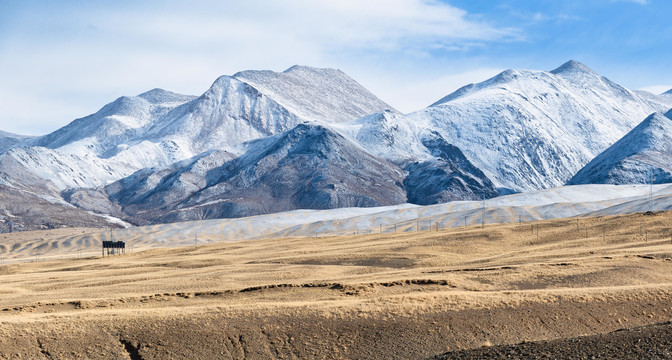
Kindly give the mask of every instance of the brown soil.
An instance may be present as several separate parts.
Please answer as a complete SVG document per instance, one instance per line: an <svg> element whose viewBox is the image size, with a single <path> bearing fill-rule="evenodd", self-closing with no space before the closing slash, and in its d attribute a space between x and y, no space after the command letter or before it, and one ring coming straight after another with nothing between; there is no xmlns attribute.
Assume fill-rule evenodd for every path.
<svg viewBox="0 0 672 360"><path fill-rule="evenodd" d="M513 345L504 345L468 350L449 352L435 357L436 360L455 359L527 359L531 358L544 359L557 359L561 358L586 359L672 359L672 322L629 329L624 329L609 333L568 339L524 343Z"/></svg>
<svg viewBox="0 0 672 360"><path fill-rule="evenodd" d="M613 331L663 323L672 320L672 245L670 241L672 213L585 219L569 219L540 222L538 237L527 223L408 233L322 238L269 239L135 252L108 258L93 257L0 265L0 358L104 358L108 359L221 358L394 358L471 357L524 356L577 357L600 355L572 344L586 344L585 349L597 349L621 341L636 341L638 332L653 337L641 347L653 350L651 357L664 356L666 343L662 341L669 324L622 332ZM17 243L9 234L5 244ZM38 234L48 242L48 233ZM639 235L640 226L649 233Z"/></svg>

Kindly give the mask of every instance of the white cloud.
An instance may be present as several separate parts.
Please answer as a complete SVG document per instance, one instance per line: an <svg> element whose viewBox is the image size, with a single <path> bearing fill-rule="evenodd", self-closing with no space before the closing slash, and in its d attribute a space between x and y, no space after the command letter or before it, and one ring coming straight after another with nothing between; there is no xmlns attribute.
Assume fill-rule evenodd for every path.
<svg viewBox="0 0 672 360"><path fill-rule="evenodd" d="M97 2L48 8L22 8L7 17L12 21L4 24L0 39L0 93L12 95L2 102L0 110L0 130L40 133L54 130L75 118L87 115L118 96L137 94L154 87L198 95L204 91L217 76L247 69L263 69L282 70L297 63L315 66L362 69L382 69L394 79L395 64L415 64L421 73L423 63L438 53L465 51L489 42L516 39L520 35L516 30L497 28L459 9L435 0L297 0L275 1L250 0L246 1L127 2L124 10ZM393 102L394 95L386 96L384 87L374 85L385 81L370 80L381 96L390 98L393 106L407 107Z"/></svg>
<svg viewBox="0 0 672 360"><path fill-rule="evenodd" d="M581 17L571 14L564 13L552 14L552 15L540 12L529 12L517 10L511 10L510 14L522 20L533 24L540 23L547 23L551 22L558 23L563 23L581 21L582 19Z"/></svg>
<svg viewBox="0 0 672 360"><path fill-rule="evenodd" d="M649 86L638 89L650 92L654 94L661 94L668 91L672 90L672 85L652 85L654 86Z"/></svg>
<svg viewBox="0 0 672 360"><path fill-rule="evenodd" d="M625 2L637 4L641 5L645 5L649 4L649 0L611 0L611 2Z"/></svg>

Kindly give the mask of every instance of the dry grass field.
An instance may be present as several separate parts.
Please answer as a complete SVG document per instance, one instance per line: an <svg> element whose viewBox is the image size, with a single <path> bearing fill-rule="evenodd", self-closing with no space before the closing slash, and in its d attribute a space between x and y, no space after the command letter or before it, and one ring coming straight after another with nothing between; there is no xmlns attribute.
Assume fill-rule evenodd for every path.
<svg viewBox="0 0 672 360"><path fill-rule="evenodd" d="M475 226L447 230L310 238L285 238L224 242L211 238L212 244L140 251L104 258L87 253L81 257L0 264L0 358L47 359L80 358L133 359L200 358L204 359L333 358L430 358L442 354L449 359L453 351L608 333L616 330L662 323L672 320L672 212L604 217L552 220L531 223ZM0 250L25 247L26 258L31 258L32 244L59 244L73 234L95 233L86 229L63 229L51 231L0 235Z"/></svg>

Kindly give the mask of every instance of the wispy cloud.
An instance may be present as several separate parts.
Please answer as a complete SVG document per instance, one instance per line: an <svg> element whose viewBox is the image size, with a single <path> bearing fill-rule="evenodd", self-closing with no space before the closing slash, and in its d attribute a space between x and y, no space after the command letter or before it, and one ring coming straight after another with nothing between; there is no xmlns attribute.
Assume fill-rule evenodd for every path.
<svg viewBox="0 0 672 360"><path fill-rule="evenodd" d="M638 89L650 92L654 94L661 94L668 91L672 91L672 85L652 85L654 86L649 86L642 88Z"/></svg>
<svg viewBox="0 0 672 360"><path fill-rule="evenodd" d="M641 5L645 5L649 4L649 0L609 0L612 2L624 2L637 4Z"/></svg>
<svg viewBox="0 0 672 360"><path fill-rule="evenodd" d="M46 132L84 113L68 113L67 109L95 109L118 95L138 93L156 86L198 95L219 75L251 68L266 68L281 70L296 63L318 66L346 67L354 62L372 67L383 66L386 61L408 61L434 56L433 49L440 49L440 53L466 51L491 42L515 40L522 35L514 28L499 28L463 10L435 0L300 0L272 1L256 0L238 1L159 1L137 2L120 0L121 6L98 3L65 2L49 6L21 2L2 10L0 17L0 73L0 93L13 93L13 98L20 99L20 107L4 102L0 118L0 129L19 132L42 127Z"/></svg>
<svg viewBox="0 0 672 360"><path fill-rule="evenodd" d="M517 18L532 24L545 23L566 23L570 22L579 21L583 19L579 16L565 13L554 14L550 14L539 12L526 12L518 10L510 11L511 15Z"/></svg>

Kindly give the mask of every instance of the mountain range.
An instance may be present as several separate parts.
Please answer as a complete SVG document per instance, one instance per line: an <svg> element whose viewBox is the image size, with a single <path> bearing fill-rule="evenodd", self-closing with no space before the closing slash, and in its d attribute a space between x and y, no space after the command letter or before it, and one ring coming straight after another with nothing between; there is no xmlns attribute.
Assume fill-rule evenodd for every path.
<svg viewBox="0 0 672 360"><path fill-rule="evenodd" d="M157 88L136 96L118 98L92 115L81 118L52 133L37 138L0 132L0 232L66 226L121 226L202 219L245 216L297 209L325 209L343 207L363 207L411 203L425 205L451 201L490 198L501 194L554 187L567 183L606 182L642 182L639 156L658 166L657 182L666 182L670 170L659 161L667 154L666 112L672 107L672 96L628 90L573 60L552 71L509 70L481 83L467 85L424 109L408 114L401 114L339 70L294 66L283 72L247 71L220 77L200 96L182 95ZM39 215L30 214L29 208L39 209Z"/></svg>

